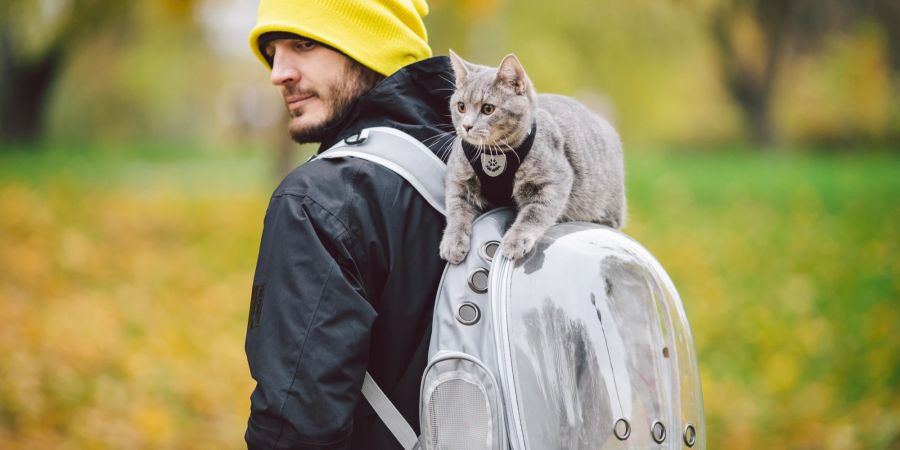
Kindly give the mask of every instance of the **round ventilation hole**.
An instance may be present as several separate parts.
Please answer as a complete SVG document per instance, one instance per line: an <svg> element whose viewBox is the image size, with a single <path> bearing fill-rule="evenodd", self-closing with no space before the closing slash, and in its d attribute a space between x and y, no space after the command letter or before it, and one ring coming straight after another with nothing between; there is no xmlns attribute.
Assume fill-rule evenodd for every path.
<svg viewBox="0 0 900 450"><path fill-rule="evenodd" d="M656 443L661 443L665 440L666 436L666 430L664 426L660 421L655 421L651 427L651 435L653 439Z"/></svg>
<svg viewBox="0 0 900 450"><path fill-rule="evenodd" d="M688 424L685 429L683 439L684 437L684 443L689 447L693 447L696 442L696 430L692 424Z"/></svg>
<svg viewBox="0 0 900 450"><path fill-rule="evenodd" d="M457 320L461 323L467 325L472 325L478 322L480 318L480 309L474 303L468 302L463 302L457 309Z"/></svg>
<svg viewBox="0 0 900 450"><path fill-rule="evenodd" d="M616 437L620 440L626 440L630 436L631 428L630 424L625 418L621 418L614 424L614 433Z"/></svg>
<svg viewBox="0 0 900 450"><path fill-rule="evenodd" d="M488 288L488 270L483 268L478 268L472 272L469 276L468 281L469 286L474 292L479 293L483 293L487 292Z"/></svg>
<svg viewBox="0 0 900 450"><path fill-rule="evenodd" d="M481 246L479 250L479 254L485 261L491 262L500 246L500 242L496 241L488 241Z"/></svg>

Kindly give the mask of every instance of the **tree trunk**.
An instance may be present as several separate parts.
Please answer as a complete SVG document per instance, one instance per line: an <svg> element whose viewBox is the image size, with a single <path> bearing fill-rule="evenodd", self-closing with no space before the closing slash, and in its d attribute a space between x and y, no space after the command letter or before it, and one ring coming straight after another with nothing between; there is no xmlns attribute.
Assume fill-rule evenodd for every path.
<svg viewBox="0 0 900 450"><path fill-rule="evenodd" d="M780 140L777 134L771 110L771 89L763 92L749 105L743 107L746 125L751 142L758 148L762 150L768 150L773 148Z"/></svg>
<svg viewBox="0 0 900 450"><path fill-rule="evenodd" d="M737 51L731 28L740 15L748 12L736 8L732 5L722 9L713 17L712 36L718 52L720 69L729 93L741 111L749 140L761 150L773 149L779 141L779 135L772 114L772 102L775 84L783 55L790 10L784 2L774 1L761 1L753 5L752 15L764 38L759 59L748 58Z"/></svg>
<svg viewBox="0 0 900 450"><path fill-rule="evenodd" d="M49 100L49 95L62 67L61 53L54 49L33 60L16 59L11 47L9 36L0 36L0 142L5 144L16 143L30 143L39 140L45 131L45 118L46 104Z"/></svg>
<svg viewBox="0 0 900 450"><path fill-rule="evenodd" d="M900 74L900 4L893 0L881 0L876 3L876 9L875 13L876 19L880 22L885 33L889 63L891 70L895 75Z"/></svg>

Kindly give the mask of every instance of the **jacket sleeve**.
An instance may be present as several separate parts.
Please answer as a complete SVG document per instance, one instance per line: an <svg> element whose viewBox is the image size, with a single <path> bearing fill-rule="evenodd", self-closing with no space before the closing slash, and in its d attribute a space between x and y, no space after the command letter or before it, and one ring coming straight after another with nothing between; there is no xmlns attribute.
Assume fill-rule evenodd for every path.
<svg viewBox="0 0 900 450"><path fill-rule="evenodd" d="M353 260L346 224L307 195L275 194L267 211L253 286L245 347L252 376L257 384L251 396L251 411L245 438L250 449L349 449L353 412L361 396L360 391L369 356L369 335L376 313L366 298L359 275L355 269L361 262Z"/></svg>

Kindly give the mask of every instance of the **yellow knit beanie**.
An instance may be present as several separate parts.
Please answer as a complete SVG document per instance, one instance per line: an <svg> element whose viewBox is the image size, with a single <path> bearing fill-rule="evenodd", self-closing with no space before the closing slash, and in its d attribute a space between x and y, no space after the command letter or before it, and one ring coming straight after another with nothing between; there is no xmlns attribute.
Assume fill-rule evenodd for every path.
<svg viewBox="0 0 900 450"><path fill-rule="evenodd" d="M355 60L379 73L388 76L405 65L430 57L432 52L427 42L427 33L422 19L428 12L428 6L425 0L260 0L257 23L250 33L250 46L259 59L269 67L269 60L260 52L259 39L264 33L277 32L292 33L324 43L342 52Z"/></svg>

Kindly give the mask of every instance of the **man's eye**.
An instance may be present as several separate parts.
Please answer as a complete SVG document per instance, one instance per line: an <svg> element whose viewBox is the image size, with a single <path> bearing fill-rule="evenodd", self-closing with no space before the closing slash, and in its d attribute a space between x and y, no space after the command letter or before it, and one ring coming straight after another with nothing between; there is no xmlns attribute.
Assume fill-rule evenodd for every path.
<svg viewBox="0 0 900 450"><path fill-rule="evenodd" d="M486 115L489 115L493 113L495 109L494 105L490 104L484 104L482 107L482 113Z"/></svg>
<svg viewBox="0 0 900 450"><path fill-rule="evenodd" d="M460 113L465 113L465 104L462 102L458 102L457 104L457 108Z"/></svg>
<svg viewBox="0 0 900 450"><path fill-rule="evenodd" d="M273 58L275 53L275 51L274 46L270 45L267 45L264 50L265 55L269 57L269 58Z"/></svg>
<svg viewBox="0 0 900 450"><path fill-rule="evenodd" d="M295 44L295 48L302 50L310 50L316 47L317 44L315 42L306 40L298 40Z"/></svg>

